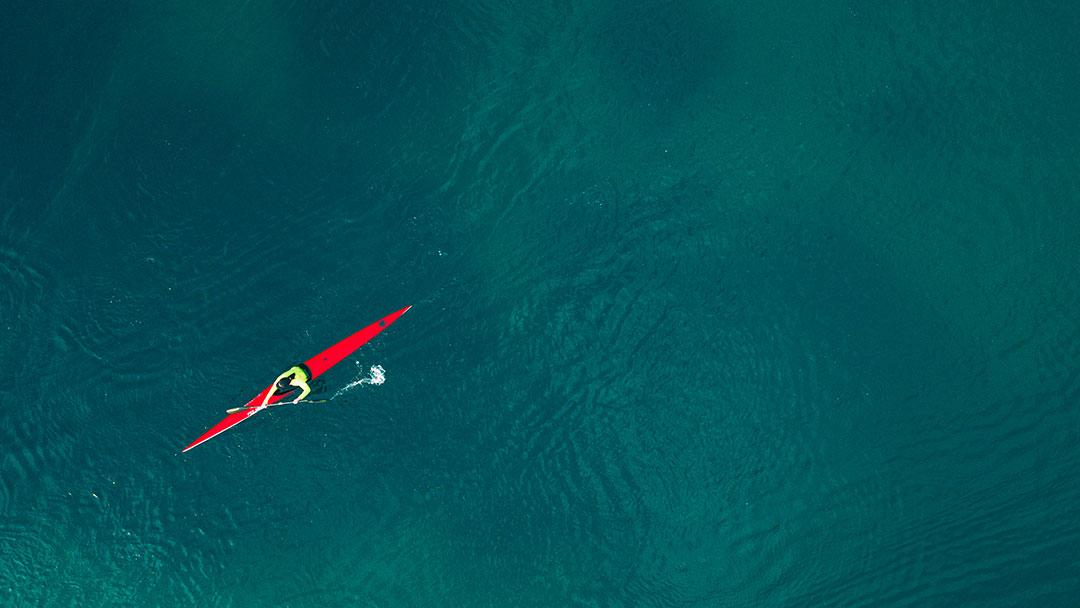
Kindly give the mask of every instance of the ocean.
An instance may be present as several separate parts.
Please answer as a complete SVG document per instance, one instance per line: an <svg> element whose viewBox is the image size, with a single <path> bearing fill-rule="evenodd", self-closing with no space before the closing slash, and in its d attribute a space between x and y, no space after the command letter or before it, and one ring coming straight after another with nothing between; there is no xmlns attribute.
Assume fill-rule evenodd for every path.
<svg viewBox="0 0 1080 608"><path fill-rule="evenodd" d="M1069 3L639 2L283 2L15 2L0 17L0 432L0 606L407 607L1075 606L1080 592L1080 271L1080 45L1080 8ZM185 454L181 449L291 366L379 318L411 304L409 313L322 378L321 402L272 409ZM386 382L363 383L377 366Z"/></svg>

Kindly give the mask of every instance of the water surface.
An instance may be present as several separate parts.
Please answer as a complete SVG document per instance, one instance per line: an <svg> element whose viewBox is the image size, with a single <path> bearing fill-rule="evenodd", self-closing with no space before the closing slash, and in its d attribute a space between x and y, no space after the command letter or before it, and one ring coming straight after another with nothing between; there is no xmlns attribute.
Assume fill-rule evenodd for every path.
<svg viewBox="0 0 1080 608"><path fill-rule="evenodd" d="M1080 10L1057 3L928 6L648 1L632 3L332 2L119 3L15 2L0 23L0 274L0 606L1068 606L1079 593L1080 405L1078 74ZM331 393L383 365L386 383L356 387L326 404L272 410L184 455L179 450L285 368L382 316L412 303L410 314L325 377Z"/></svg>

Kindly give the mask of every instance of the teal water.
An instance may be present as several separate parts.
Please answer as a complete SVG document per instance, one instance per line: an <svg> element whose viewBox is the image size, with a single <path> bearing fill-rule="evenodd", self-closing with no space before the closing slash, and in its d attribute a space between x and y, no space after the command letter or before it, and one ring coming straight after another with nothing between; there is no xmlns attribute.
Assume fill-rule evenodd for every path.
<svg viewBox="0 0 1080 608"><path fill-rule="evenodd" d="M477 2L118 2L8 2L0 19L0 501L0 606L681 606L1073 606L1080 591L1080 320L1080 103L1080 10L1062 2L997 3ZM326 404L276 408L184 455L178 451L285 368L386 314L413 303L410 313L324 378L329 393L383 365L386 384L358 386Z"/></svg>

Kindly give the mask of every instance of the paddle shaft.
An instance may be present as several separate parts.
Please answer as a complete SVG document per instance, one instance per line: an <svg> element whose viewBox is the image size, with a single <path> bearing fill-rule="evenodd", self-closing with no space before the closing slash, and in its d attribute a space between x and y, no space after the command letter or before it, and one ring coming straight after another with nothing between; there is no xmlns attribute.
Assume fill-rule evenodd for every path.
<svg viewBox="0 0 1080 608"><path fill-rule="evenodd" d="M324 403L329 401L329 399L322 399L318 400L303 400L296 402L296 404L309 403ZM295 403L292 401L283 401L285 400L270 404L265 407L274 407L282 405L288 405ZM225 410L230 414L250 408L245 406Z"/></svg>

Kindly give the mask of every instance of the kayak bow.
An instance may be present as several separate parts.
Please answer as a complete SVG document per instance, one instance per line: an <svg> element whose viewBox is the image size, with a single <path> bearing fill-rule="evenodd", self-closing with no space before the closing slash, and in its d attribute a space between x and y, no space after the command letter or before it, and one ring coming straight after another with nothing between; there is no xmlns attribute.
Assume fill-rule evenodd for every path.
<svg viewBox="0 0 1080 608"><path fill-rule="evenodd" d="M378 321L358 331L304 362L312 374L309 380L313 380L350 355L385 329L411 308L411 305L384 317ZM229 415L181 451L186 452L231 428L269 406L286 398L281 395L272 395L266 406L262 404L263 399L274 387L270 385L246 403L241 410Z"/></svg>

